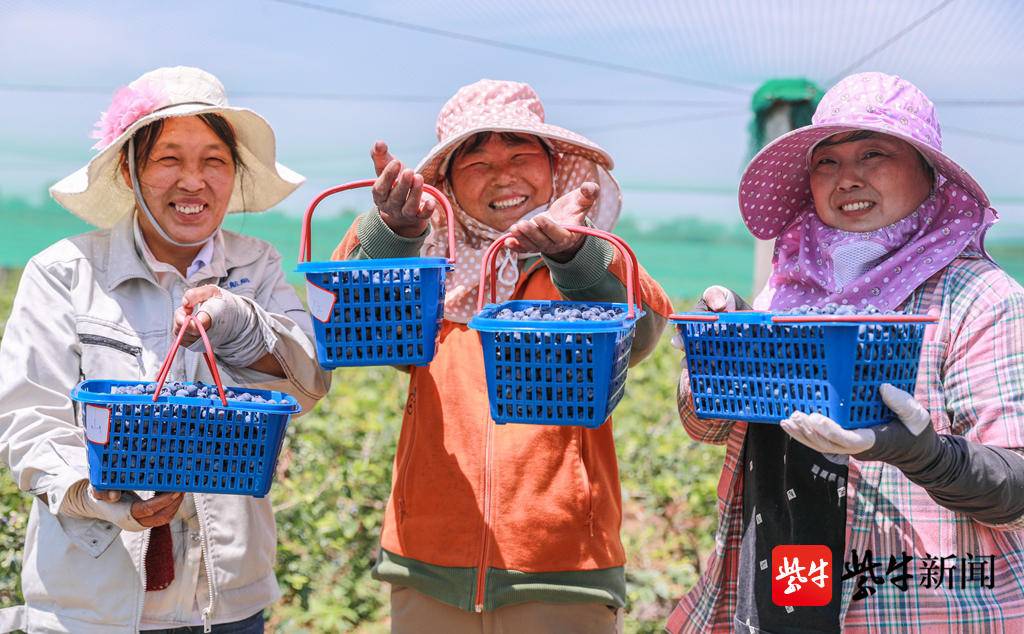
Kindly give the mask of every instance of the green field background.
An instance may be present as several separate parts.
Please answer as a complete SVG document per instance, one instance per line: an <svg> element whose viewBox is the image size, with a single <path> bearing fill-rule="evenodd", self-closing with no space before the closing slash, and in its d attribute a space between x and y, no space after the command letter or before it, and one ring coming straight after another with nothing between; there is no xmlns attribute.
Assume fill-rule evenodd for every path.
<svg viewBox="0 0 1024 634"><path fill-rule="evenodd" d="M695 297L710 284L723 284L745 295L751 294L754 240L739 223L712 223L692 217L684 217L641 226L635 220L640 214L625 215L616 230L635 250L641 263L663 286L671 297ZM61 208L48 198L38 204L21 198L0 196L0 214L5 220L5 229L0 235L0 268L21 268L31 256L61 238L90 230L89 225ZM298 254L301 224L300 217L273 211L259 214L231 214L225 222L227 228L264 239L272 243L282 255L291 281L298 282L301 278L290 269ZM327 259L356 214L352 210L325 209L315 219L313 230L313 257L317 260ZM995 259L1017 280L1024 280L1024 240L1006 241L990 238L988 247Z"/></svg>

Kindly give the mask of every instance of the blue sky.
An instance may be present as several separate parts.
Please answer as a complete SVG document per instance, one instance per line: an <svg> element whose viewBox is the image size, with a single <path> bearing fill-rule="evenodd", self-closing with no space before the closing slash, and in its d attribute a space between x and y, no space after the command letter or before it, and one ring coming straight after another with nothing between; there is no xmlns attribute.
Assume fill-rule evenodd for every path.
<svg viewBox="0 0 1024 634"><path fill-rule="evenodd" d="M307 176L310 182L281 206L297 214L320 188L370 175L369 146L375 138L384 138L401 159L414 164L434 142L434 119L443 101L462 85L486 76L531 82L545 102L548 120L585 133L614 154L628 213L657 218L688 214L730 222L736 219L735 188L746 157L750 94L767 78L803 75L826 87L843 71L878 70L904 75L937 102L947 152L968 168L987 190L1005 221L995 235L1024 234L1024 183L1019 156L1024 147L1024 2L973 0L836 1L830 2L728 0L624 2L601 0L486 2L362 2L267 0L203 2L89 2L0 0L0 170L0 192L38 196L47 185L89 160L92 125L115 89L155 66L182 64L204 67L222 79L234 103L253 108L270 120L278 134L279 160ZM456 33L593 61L580 63L458 39ZM372 17L449 32L449 37L374 21ZM370 20L330 12L332 8L364 15ZM351 205L366 204L354 195Z"/></svg>

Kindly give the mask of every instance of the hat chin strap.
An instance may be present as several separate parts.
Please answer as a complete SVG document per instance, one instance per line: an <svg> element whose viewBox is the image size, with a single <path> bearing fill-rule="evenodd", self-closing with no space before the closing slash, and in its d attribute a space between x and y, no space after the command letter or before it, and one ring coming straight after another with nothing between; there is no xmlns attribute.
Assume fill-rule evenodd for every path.
<svg viewBox="0 0 1024 634"><path fill-rule="evenodd" d="M181 242L174 239L164 230L149 209L143 197L137 175L135 163L134 139L130 138L128 142L128 166L130 179L137 203L148 219L150 223L164 240L173 245L180 247L192 247L199 246L208 241L213 234L201 240L193 242Z"/></svg>

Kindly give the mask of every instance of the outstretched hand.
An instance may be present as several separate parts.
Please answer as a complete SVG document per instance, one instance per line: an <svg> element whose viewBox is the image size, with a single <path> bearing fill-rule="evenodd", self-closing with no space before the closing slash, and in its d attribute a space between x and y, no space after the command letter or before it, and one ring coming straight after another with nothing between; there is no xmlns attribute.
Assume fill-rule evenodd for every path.
<svg viewBox="0 0 1024 634"><path fill-rule="evenodd" d="M429 219L436 209L436 202L429 196L423 196L423 177L419 174L415 174L412 169L404 168L402 163L391 155L385 142L377 141L370 152L377 178L372 188L373 199L382 219L396 234L409 238L419 237L427 228Z"/></svg>
<svg viewBox="0 0 1024 634"><path fill-rule="evenodd" d="M523 253L539 252L557 262L567 262L573 258L585 242L585 235L569 231L565 226L583 226L585 219L599 196L599 186L592 182L587 182L556 200L547 211L527 220L521 220L513 224L508 231L513 235L506 243L511 250Z"/></svg>

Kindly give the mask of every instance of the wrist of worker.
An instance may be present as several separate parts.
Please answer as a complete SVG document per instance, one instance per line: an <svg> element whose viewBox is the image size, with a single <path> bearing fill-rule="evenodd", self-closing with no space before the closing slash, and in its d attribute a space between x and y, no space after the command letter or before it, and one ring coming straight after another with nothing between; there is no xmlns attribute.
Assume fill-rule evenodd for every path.
<svg viewBox="0 0 1024 634"><path fill-rule="evenodd" d="M941 438L929 424L916 437L901 420L895 420L872 428L876 440L871 448L852 457L859 460L884 462L897 467L909 477L926 476L941 456L943 451Z"/></svg>
<svg viewBox="0 0 1024 634"><path fill-rule="evenodd" d="M259 312L252 301L227 291L222 291L221 295L203 302L196 310L196 314L204 312L209 315L211 323L208 337L218 360L226 364L238 367L248 367L270 352L260 322ZM193 343L188 349L198 352L206 350L201 339Z"/></svg>
<svg viewBox="0 0 1024 634"><path fill-rule="evenodd" d="M96 499L93 495L94 490L89 481L84 479L77 482L70 487L61 504L59 514L76 519L94 519L108 522L126 531L137 532L147 529L132 517L131 511L132 503L139 498L130 492L123 493L117 502L108 502Z"/></svg>

